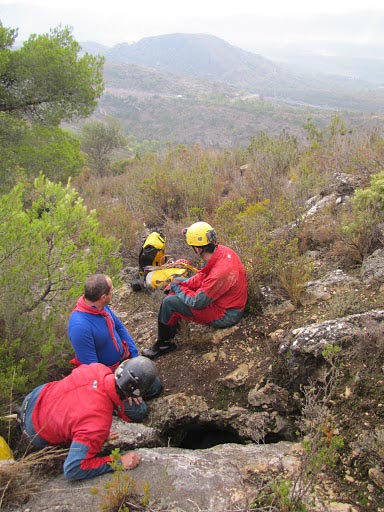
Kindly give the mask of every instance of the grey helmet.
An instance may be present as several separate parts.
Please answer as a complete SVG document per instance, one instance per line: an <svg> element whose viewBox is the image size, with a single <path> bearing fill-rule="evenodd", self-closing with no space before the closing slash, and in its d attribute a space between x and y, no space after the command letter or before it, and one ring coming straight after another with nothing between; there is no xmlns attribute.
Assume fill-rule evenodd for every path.
<svg viewBox="0 0 384 512"><path fill-rule="evenodd" d="M149 390L157 376L157 370L154 362L148 358L143 356L137 356L137 357L123 361L115 371L115 382L117 387L124 396L129 397L136 397L143 396Z"/></svg>

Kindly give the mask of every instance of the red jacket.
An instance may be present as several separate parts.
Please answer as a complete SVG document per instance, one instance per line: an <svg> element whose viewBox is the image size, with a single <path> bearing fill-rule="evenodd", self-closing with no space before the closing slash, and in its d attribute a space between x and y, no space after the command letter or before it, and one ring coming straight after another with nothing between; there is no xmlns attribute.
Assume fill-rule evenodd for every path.
<svg viewBox="0 0 384 512"><path fill-rule="evenodd" d="M107 464L111 460L109 456L100 458L96 456L109 436L113 412L116 409L124 412L124 406L116 391L114 373L105 365L98 363L83 365L73 370L71 374L61 380L48 383L42 389L37 400L32 413L32 421L37 434L52 445L67 444L71 446L64 468L67 472L69 478L86 478L112 470Z"/></svg>
<svg viewBox="0 0 384 512"><path fill-rule="evenodd" d="M177 296L192 310L195 318L198 322L205 323L209 323L222 317L231 309L243 311L246 305L247 299L247 282L245 270L238 255L230 248L223 245L218 245L216 249L204 267L199 270L196 275L185 281L178 282L178 279L171 283L170 289Z"/></svg>

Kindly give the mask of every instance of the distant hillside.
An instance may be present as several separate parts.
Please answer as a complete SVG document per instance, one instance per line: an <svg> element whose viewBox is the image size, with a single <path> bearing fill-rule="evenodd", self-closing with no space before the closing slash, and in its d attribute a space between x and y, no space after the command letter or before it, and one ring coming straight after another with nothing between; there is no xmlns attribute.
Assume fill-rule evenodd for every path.
<svg viewBox="0 0 384 512"><path fill-rule="evenodd" d="M327 75L316 71L316 64L299 67L295 61L278 64L255 53L249 52L236 47L214 36L202 34L171 34L145 38L136 43L122 43L109 48L93 43L83 43L83 49L91 53L99 53L105 56L108 62L116 64L134 64L164 72L222 82L253 93L321 106L335 106L335 102L329 103L329 92L342 93L368 90L377 87L363 80L364 72L355 77L352 69L350 73L345 73L345 67L339 66L343 73L337 74L337 63L330 60L328 68L332 70L332 77L325 64L318 70L324 69ZM342 103L336 106L343 108L351 103L349 99L344 106ZM372 67L372 63L366 63L365 69ZM316 92L314 100L312 92Z"/></svg>
<svg viewBox="0 0 384 512"><path fill-rule="evenodd" d="M345 77L294 73L287 64L279 65L258 55L237 48L216 37L196 34L173 34L164 36L146 38L134 44L122 44L109 48L91 43L82 43L83 51L102 54L106 57L104 71L105 91L95 115L100 118L106 115L112 115L120 119L127 132L135 135L138 140L156 140L163 144L172 143L199 144L212 147L233 147L245 144L260 131L279 133L286 128L298 134L309 116L315 119L323 126L329 123L336 112L347 111L344 116L354 125L375 121L384 113L384 89L369 90L369 84Z"/></svg>
<svg viewBox="0 0 384 512"><path fill-rule="evenodd" d="M260 85L264 85L275 79L276 75L282 75L281 69L271 61L253 53L242 50L214 36L201 34L171 34L145 38L134 44L123 43L115 46L105 53L107 59L116 63L137 64L168 72L187 75L221 81L238 85L242 83L247 84L251 81Z"/></svg>
<svg viewBox="0 0 384 512"><path fill-rule="evenodd" d="M373 84L384 85L384 58L351 57L331 55L324 55L313 53L307 53L278 50L267 50L268 57L276 62L284 63L292 71L295 69L302 73L319 75L319 74L343 77L347 77L352 80L364 81Z"/></svg>
<svg viewBox="0 0 384 512"><path fill-rule="evenodd" d="M99 54L100 55L105 55L106 53L109 49L110 48L106 46L92 41L86 41L80 43L82 50L84 53L86 52L93 55Z"/></svg>
<svg viewBox="0 0 384 512"><path fill-rule="evenodd" d="M310 116L321 126L329 125L335 113L333 109L316 108L303 104L299 106L286 100L265 97L258 94L253 94L221 82L216 82L163 72L142 66L123 64L113 64L107 60L105 67L105 90L95 115L102 120L107 115L112 115L120 120L126 132L135 136L138 141L149 140L159 141L163 146L167 143L198 144L204 147L231 148L247 145L252 138L262 131L272 134L277 134L286 129L298 135L303 134L303 127ZM368 122L379 122L380 118L374 119L361 112L347 113L345 118L353 127ZM356 104L360 105L364 103L362 98L360 104L356 98ZM335 93L329 101L337 99Z"/></svg>

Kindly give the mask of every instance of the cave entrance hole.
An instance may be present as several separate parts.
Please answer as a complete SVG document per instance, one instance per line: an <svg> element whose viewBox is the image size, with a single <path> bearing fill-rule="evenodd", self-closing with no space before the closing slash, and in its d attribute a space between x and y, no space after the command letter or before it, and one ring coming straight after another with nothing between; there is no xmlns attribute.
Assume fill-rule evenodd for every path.
<svg viewBox="0 0 384 512"><path fill-rule="evenodd" d="M243 444L255 443L255 439L252 439L239 434L235 428L229 425L219 425L213 422L201 422L195 420L182 424L174 425L166 430L163 434L168 446L176 447L193 450L210 448L217 445L230 443ZM287 440L293 440L293 435L289 432L275 433L269 432L260 438L259 442L266 444L274 444L280 441Z"/></svg>
<svg viewBox="0 0 384 512"><path fill-rule="evenodd" d="M171 445L181 448L193 450L210 448L217 445L229 443L244 444L245 442L238 434L236 431L230 428L219 427L214 424L205 424L191 423L191 424L180 426L176 429L167 433L167 435Z"/></svg>

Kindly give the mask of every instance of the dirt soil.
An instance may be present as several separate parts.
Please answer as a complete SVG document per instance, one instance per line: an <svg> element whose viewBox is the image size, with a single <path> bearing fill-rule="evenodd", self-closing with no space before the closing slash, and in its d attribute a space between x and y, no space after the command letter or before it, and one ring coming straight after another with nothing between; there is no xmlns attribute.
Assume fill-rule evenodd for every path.
<svg viewBox="0 0 384 512"><path fill-rule="evenodd" d="M181 324L181 328L174 340L178 349L156 359L165 394L183 393L203 396L210 407L221 408L236 404L245 396L244 391L232 391L221 384L221 380L244 362L255 362L251 378L247 382L247 387L251 388L257 383L269 381L278 369L275 367L278 343L270 341L268 334L278 328L279 323L263 316L255 316L247 314L234 329L218 331L208 327L185 322ZM145 309L145 326L140 323L127 319L126 324L140 351L156 341L157 312L163 295L158 292L149 297L146 292L138 292L140 297L130 296L129 301L140 301ZM216 342L214 334L218 334L220 339Z"/></svg>

